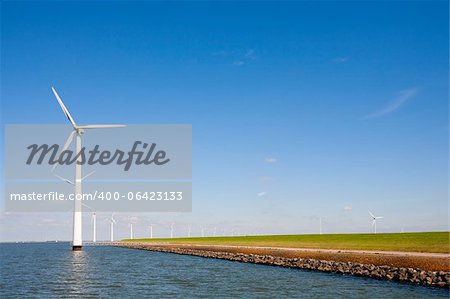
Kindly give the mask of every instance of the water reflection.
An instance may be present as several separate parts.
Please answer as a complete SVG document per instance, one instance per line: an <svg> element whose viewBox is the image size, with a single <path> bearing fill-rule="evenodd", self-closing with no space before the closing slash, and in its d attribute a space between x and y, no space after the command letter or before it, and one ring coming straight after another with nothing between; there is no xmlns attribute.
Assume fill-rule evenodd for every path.
<svg viewBox="0 0 450 299"><path fill-rule="evenodd" d="M88 256L85 251L71 251L69 255L69 274L66 281L70 287L70 293L80 295L84 293L85 287L87 283L88 273L88 269L89 265L88 264L89 260Z"/></svg>

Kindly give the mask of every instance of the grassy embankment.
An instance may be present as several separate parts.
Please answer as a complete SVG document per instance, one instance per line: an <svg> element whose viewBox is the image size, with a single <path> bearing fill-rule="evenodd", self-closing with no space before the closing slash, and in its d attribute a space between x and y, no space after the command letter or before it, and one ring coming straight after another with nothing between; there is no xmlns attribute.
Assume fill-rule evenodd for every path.
<svg viewBox="0 0 450 299"><path fill-rule="evenodd" d="M450 243L449 245L450 232L420 232L418 233L391 233L369 234L335 234L313 235L278 235L256 236L222 237L204 237L178 238L132 239L125 239L124 242L163 242L171 244L219 245L228 246L247 246L270 247L299 248L324 249L363 250L390 251L417 252L450 253Z"/></svg>

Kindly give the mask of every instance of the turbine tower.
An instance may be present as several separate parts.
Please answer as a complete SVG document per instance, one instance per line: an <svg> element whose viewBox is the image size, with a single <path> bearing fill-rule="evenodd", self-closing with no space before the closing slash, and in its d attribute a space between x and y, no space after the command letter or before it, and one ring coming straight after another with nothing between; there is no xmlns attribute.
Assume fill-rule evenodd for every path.
<svg viewBox="0 0 450 299"><path fill-rule="evenodd" d="M114 225L116 222L113 217L114 216L114 212L111 216L110 221L110 241L113 242L114 240Z"/></svg>
<svg viewBox="0 0 450 299"><path fill-rule="evenodd" d="M130 223L130 239L133 239L133 223Z"/></svg>
<svg viewBox="0 0 450 299"><path fill-rule="evenodd" d="M375 235L377 232L376 221L377 219L381 219L384 217L382 216L374 216L369 210L369 213L373 220L372 225L373 228L374 226L374 231Z"/></svg>
<svg viewBox="0 0 450 299"><path fill-rule="evenodd" d="M52 90L59 104L65 115L73 127L73 131L69 136L61 152L62 153L69 147L75 135L76 135L76 151L77 155L81 151L82 145L82 135L86 129L99 129L123 127L126 125L97 124L99 125L77 125L56 91L52 86ZM73 227L72 250L77 251L82 250L82 204L81 200L74 200ZM75 168L75 198L82 195L82 159L81 155L78 155Z"/></svg>
<svg viewBox="0 0 450 299"><path fill-rule="evenodd" d="M152 240L153 236L153 226L151 223L149 226L150 237Z"/></svg>
<svg viewBox="0 0 450 299"><path fill-rule="evenodd" d="M93 229L93 243L97 242L96 241L96 214L94 211L92 215Z"/></svg>

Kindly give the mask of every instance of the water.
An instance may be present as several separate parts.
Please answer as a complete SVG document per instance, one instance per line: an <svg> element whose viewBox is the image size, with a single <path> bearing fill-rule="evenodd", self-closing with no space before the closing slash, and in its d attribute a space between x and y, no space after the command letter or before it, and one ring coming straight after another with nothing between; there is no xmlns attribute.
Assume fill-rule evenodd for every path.
<svg viewBox="0 0 450 299"><path fill-rule="evenodd" d="M112 297L155 298L173 297L186 298L199 297L284 298L441 298L448 298L449 294L447 290L429 288L363 278L261 265L239 263L229 261L113 247L85 247L83 252L72 252L68 243L36 243L32 244L0 244L0 263L1 268L0 291L0 298L21 297L75 297L80 295L86 297Z"/></svg>

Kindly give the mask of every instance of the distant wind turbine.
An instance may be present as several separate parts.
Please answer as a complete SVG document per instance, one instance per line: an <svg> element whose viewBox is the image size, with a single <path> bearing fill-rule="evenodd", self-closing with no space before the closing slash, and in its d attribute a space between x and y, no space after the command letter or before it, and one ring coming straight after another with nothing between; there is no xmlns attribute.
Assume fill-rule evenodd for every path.
<svg viewBox="0 0 450 299"><path fill-rule="evenodd" d="M170 227L170 238L173 238L174 228L174 223L172 223Z"/></svg>
<svg viewBox="0 0 450 299"><path fill-rule="evenodd" d="M96 240L96 214L94 211L92 215L93 229L93 241L95 244Z"/></svg>
<svg viewBox="0 0 450 299"><path fill-rule="evenodd" d="M191 236L191 225L189 225L188 228L188 238L192 237Z"/></svg>
<svg viewBox="0 0 450 299"><path fill-rule="evenodd" d="M130 223L130 239L133 239L133 223Z"/></svg>
<svg viewBox="0 0 450 299"><path fill-rule="evenodd" d="M374 216L369 210L369 213L373 220L372 225L373 228L374 226L374 232L376 235L377 231L377 227L376 224L377 224L376 220L381 219L383 219L383 216Z"/></svg>
<svg viewBox="0 0 450 299"><path fill-rule="evenodd" d="M153 236L153 226L151 223L149 226L150 237L152 240Z"/></svg>
<svg viewBox="0 0 450 299"><path fill-rule="evenodd" d="M60 153L63 153L69 147L76 134L76 152L77 154L82 150L81 139L82 135L86 129L98 129L123 127L126 125L111 125L107 124L97 125L77 125L56 91L52 86L52 91L65 115L73 127L73 129ZM74 200L73 223L72 250L82 250L82 205L80 200ZM75 178L74 187L76 196L82 194L82 155L77 155L77 162L75 166ZM55 164L52 171L53 171L57 164Z"/></svg>
<svg viewBox="0 0 450 299"><path fill-rule="evenodd" d="M114 214L114 212L111 216L110 221L110 239L112 243L114 240L114 225L116 222L114 218L113 219Z"/></svg>
<svg viewBox="0 0 450 299"><path fill-rule="evenodd" d="M130 239L133 239L133 225L137 223L138 220L137 217L129 217L128 221L130 229Z"/></svg>

